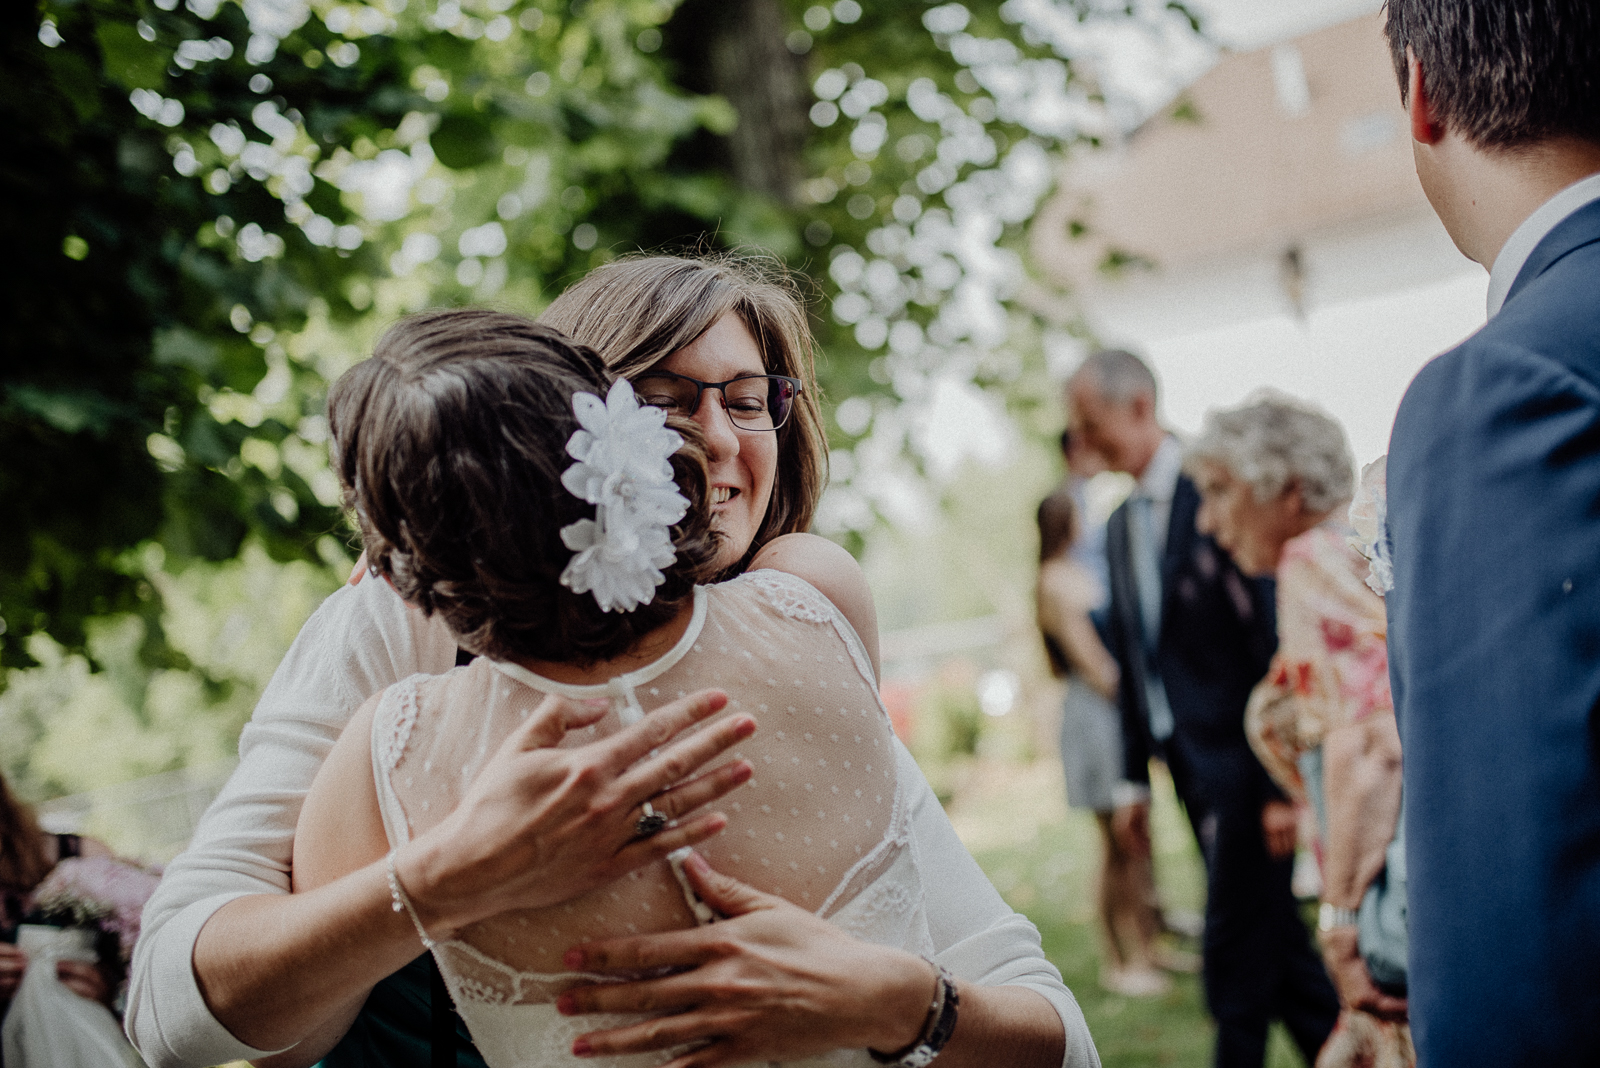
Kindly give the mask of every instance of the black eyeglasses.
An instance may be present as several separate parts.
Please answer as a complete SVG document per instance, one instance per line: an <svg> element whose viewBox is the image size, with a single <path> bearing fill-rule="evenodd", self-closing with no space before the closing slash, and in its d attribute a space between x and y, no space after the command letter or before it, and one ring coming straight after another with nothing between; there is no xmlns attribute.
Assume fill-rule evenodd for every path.
<svg viewBox="0 0 1600 1068"><path fill-rule="evenodd" d="M672 372L650 371L635 378L632 383L639 401L665 409L671 414L692 417L698 411L704 389L717 389L723 394L723 408L737 428L755 431L775 431L784 425L792 412L795 400L803 388L799 379L778 375L743 375L724 382L705 382Z"/></svg>

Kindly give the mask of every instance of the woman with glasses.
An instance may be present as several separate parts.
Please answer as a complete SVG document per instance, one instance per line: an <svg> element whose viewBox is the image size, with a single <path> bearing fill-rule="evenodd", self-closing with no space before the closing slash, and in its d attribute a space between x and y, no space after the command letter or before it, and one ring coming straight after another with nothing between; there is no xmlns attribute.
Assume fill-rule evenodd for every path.
<svg viewBox="0 0 1600 1068"><path fill-rule="evenodd" d="M314 613L272 680L241 740L241 765L152 900L134 961L128 1031L154 1068L205 1065L282 1053L282 1065L303 1063L295 1050L330 995L325 983L358 966L360 954L337 956L335 931L349 928L359 914L375 924L389 908L388 898L334 899L321 891L287 896L295 826L306 792L341 730L365 699L412 675L443 675L460 661L455 640L439 618L407 608L386 582L358 576ZM812 342L796 287L781 273L750 259L703 260L656 256L617 261L592 273L554 301L541 320L596 350L612 371L637 382L640 397L695 421L705 440L714 528L721 538L714 562L724 577L757 568L787 569L828 597L857 632L876 672L876 621L858 567L845 551L820 539L784 537L806 531L826 479L826 445L813 377ZM1065 1028L1069 1063L1093 1062L1081 1015L1039 951L1037 932L994 897L978 909L971 893L966 900L928 904L957 978L982 984L1043 982ZM324 1064L427 1065L453 1042L462 1065L479 1064L425 955L373 990L355 1024ZM637 809L637 799L618 792L629 760L710 714L712 697L698 693L655 709L634 729L579 750L600 811ZM710 833L691 813L737 783L711 776L699 791L661 804L662 815L684 822L645 841L595 850L588 863L621 873ZM511 776L499 785L507 810L524 811L523 824L469 827L457 853L479 859L522 848L535 864L540 833L526 780ZM679 775L716 758L721 748L692 748L702 732L676 744L695 761L678 766ZM758 1039L772 1018L753 1012L744 1017ZM952 834L925 848L964 852ZM561 718L559 701L534 714ZM749 944L740 960L756 960L761 947ZM963 875L983 878L965 857ZM780 994L781 976L761 989Z"/></svg>

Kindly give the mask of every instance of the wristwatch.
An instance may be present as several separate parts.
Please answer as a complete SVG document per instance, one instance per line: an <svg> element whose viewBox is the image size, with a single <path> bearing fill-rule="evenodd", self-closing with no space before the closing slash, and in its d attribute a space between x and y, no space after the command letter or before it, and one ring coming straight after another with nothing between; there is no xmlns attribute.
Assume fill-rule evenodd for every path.
<svg viewBox="0 0 1600 1068"><path fill-rule="evenodd" d="M868 1049L869 1054L877 1063L902 1068L923 1068L932 1063L948 1042L956 1026L959 998L954 979L947 969L934 963L939 973L937 986L922 1033L911 1046L892 1054L884 1054Z"/></svg>
<svg viewBox="0 0 1600 1068"><path fill-rule="evenodd" d="M1336 928L1357 926L1358 914L1357 910L1335 906L1326 902L1320 904L1318 915L1318 932L1327 932Z"/></svg>

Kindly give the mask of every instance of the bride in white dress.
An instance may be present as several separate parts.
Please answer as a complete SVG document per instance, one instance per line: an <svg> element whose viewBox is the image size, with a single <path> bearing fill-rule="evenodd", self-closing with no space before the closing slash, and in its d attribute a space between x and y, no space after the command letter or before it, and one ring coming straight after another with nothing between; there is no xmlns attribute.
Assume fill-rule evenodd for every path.
<svg viewBox="0 0 1600 1068"><path fill-rule="evenodd" d="M785 1064L1097 1064L1081 1016L1026 921L1003 905L959 845L915 765L893 736L861 638L827 598L795 575L764 569L709 586L712 553L703 460L622 382L613 386L599 362L551 332L510 331L499 346L484 346L479 312L471 345L455 344L446 312L395 327L417 334L349 373L329 398L338 458L374 566L411 602L442 616L477 660L444 676L414 676L378 694L351 722L311 788L295 838L295 890L320 887L389 854L394 909L410 914L490 1068L571 1063L683 1066L741 1063L741 1033L760 1026L764 1057L782 1030ZM719 833L688 854L577 888L507 892L516 907L466 913L426 894L427 843L480 814L481 782L512 761L538 759L648 720L651 709L708 685L726 694L726 705L699 730L740 736L733 763L664 792L687 797L713 776L748 778L716 814L682 818L668 833ZM764 946L767 972L731 982L705 981L711 960L718 940ZM530 713L554 693L588 708L555 728ZM793 535L774 545L802 574L810 536ZM690 931L716 918L712 941L628 938ZM722 390L744 419L759 418L760 399ZM648 799L635 821L641 838L663 832ZM359 1000L341 1007L325 1029L336 1038L359 1008ZM479 877L517 882L486 856ZM959 894L955 909L932 898Z"/></svg>

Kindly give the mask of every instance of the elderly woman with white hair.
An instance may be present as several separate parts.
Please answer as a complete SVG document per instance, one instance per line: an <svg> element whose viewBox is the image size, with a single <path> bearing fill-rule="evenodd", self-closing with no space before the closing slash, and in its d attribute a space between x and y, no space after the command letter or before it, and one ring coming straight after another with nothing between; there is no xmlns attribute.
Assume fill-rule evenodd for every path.
<svg viewBox="0 0 1600 1068"><path fill-rule="evenodd" d="M1368 586L1369 563L1352 545L1345 519L1354 488L1353 465L1343 430L1330 416L1288 397L1264 393L1237 408L1209 413L1200 436L1188 450L1186 464L1203 498L1196 526L1216 539L1247 574L1277 576L1279 649L1267 675L1254 691L1246 713L1246 733L1263 764L1290 797L1313 806L1318 817L1324 889L1319 921L1323 954L1346 1011L1318 1060L1318 1068L1351 1065L1409 1066L1415 1062L1406 1021L1403 845L1398 838L1401 792L1400 745L1388 682L1384 601ZM1297 820L1288 804L1264 812L1265 830L1277 853L1292 850Z"/></svg>

